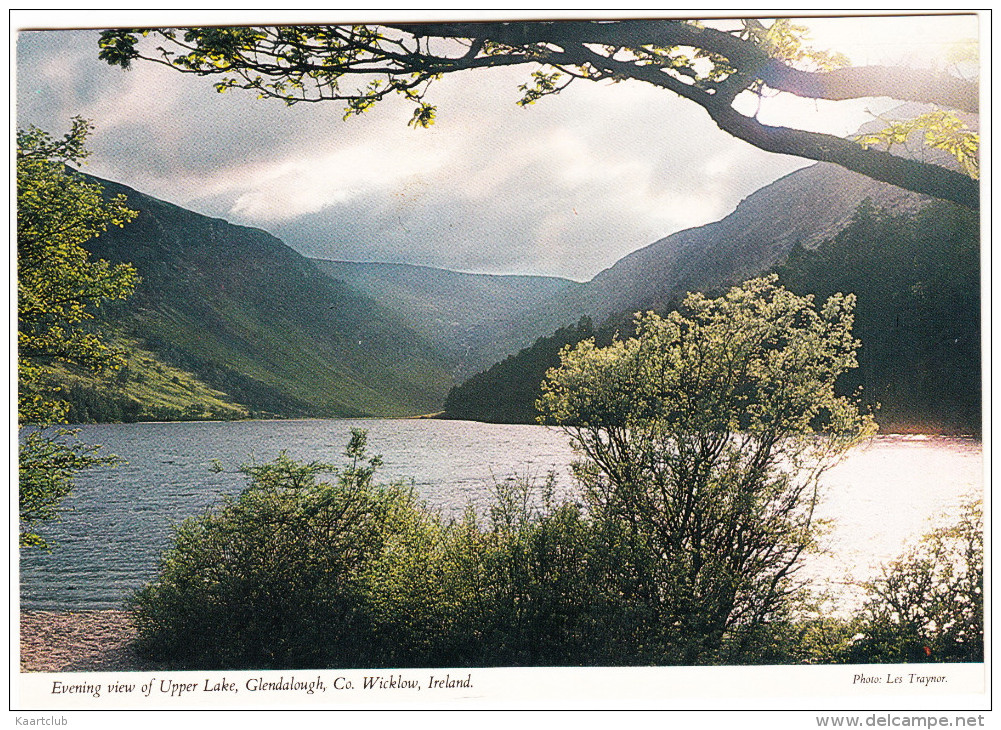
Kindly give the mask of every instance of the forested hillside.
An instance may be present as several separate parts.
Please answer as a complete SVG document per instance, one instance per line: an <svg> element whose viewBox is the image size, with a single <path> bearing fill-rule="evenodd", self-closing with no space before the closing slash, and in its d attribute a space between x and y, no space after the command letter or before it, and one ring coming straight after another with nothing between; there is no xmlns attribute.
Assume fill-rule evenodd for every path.
<svg viewBox="0 0 1001 730"><path fill-rule="evenodd" d="M58 385L55 395L69 404L67 419L70 423L156 421L199 420L229 420L247 418L250 414L246 407L234 403L227 394L211 388L190 372L165 364L152 352L142 349L134 339L117 336L110 343L124 353L125 364L108 377L62 364L49 367L49 377Z"/></svg>
<svg viewBox="0 0 1001 730"><path fill-rule="evenodd" d="M912 217L883 214L870 205L861 206L851 224L837 236L814 249L797 246L779 271L782 282L798 293L814 293L819 301L837 291L854 292L858 298L854 334L863 343L858 355L859 367L843 376L840 386L846 392L862 387L863 403L878 407L877 419L885 430L979 433L981 426L981 350L979 218L974 212L951 204L935 203Z"/></svg>
<svg viewBox="0 0 1001 730"><path fill-rule="evenodd" d="M862 341L858 367L841 378L838 389L846 393L862 388L863 402L876 409L876 418L884 430L978 433L981 420L980 302L979 220L974 212L948 203L934 203L917 212L882 212L866 201L840 233L812 248L798 242L785 263L775 268L783 284L800 294L813 293L819 301L837 291L857 294L855 336ZM486 421L533 422L535 404L546 363L557 363L560 348L594 335L591 328L563 328L450 391L444 416ZM598 337L629 336L629 312L621 312L602 323ZM656 309L662 313L678 305L675 299Z"/></svg>

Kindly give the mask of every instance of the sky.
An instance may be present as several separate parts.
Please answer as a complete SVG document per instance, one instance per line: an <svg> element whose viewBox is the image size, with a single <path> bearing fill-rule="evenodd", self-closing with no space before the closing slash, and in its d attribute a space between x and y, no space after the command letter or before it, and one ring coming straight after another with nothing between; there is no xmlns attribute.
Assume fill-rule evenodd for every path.
<svg viewBox="0 0 1001 730"><path fill-rule="evenodd" d="M811 162L763 152L720 131L700 107L638 81L609 84L576 82L560 94L523 109L515 104L530 68L457 73L438 82L427 99L438 106L437 122L428 130L407 127L412 107L395 99L345 121L338 103L287 105L239 90L218 94L207 80L138 61L129 72L97 60L97 31L66 30L75 27L257 22L245 13L171 16L93 12L82 16L50 11L13 16L18 28L46 28L19 32L16 39L16 126L33 125L62 136L78 114L94 122L85 171L207 215L266 230L305 255L336 260L398 262L475 272L550 275L585 281L626 255L674 232L723 218L749 193ZM978 36L977 16L807 19L814 47L842 51L856 64L881 63L928 64L942 58L948 42ZM892 104L885 99L832 103L780 98L766 100L758 113L761 121L846 135Z"/></svg>

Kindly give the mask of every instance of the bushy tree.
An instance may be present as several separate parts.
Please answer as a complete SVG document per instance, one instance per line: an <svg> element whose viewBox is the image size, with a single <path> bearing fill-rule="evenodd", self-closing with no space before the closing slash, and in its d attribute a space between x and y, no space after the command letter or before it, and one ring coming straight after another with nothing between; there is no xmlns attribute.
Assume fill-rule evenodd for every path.
<svg viewBox="0 0 1001 730"><path fill-rule="evenodd" d="M60 140L37 128L18 130L16 171L17 189L18 375L18 422L44 426L64 421L69 407L45 381L43 366L58 361L100 372L114 369L124 360L92 327L95 309L102 301L128 297L138 280L134 268L91 259L83 244L113 225L123 225L134 217L121 196L107 200L100 185L88 182L66 165L81 162L87 155L84 144L91 125L77 117L70 132ZM74 443L71 431L59 430L44 434L33 430L19 449L20 545L46 547L46 542L36 532L39 522L56 517L60 503L71 489L75 472L109 461L95 456L92 448Z"/></svg>
<svg viewBox="0 0 1001 730"><path fill-rule="evenodd" d="M76 117L71 130L61 141L34 127L17 131L17 216L19 421L34 423L58 422L65 416L65 404L47 395L41 382L40 365L56 361L70 363L100 372L123 364L122 354L110 347L101 336L86 325L94 321L94 309L103 301L124 298L131 294L138 280L134 268L124 264L114 266L103 260L92 260L83 245L113 225L122 226L137 214L127 208L124 196L106 199L101 185L89 182L66 166L82 162L88 154L84 146L91 125Z"/></svg>
<svg viewBox="0 0 1001 730"><path fill-rule="evenodd" d="M876 430L870 417L861 415L852 401L834 394L834 381L855 363L856 340L851 336L853 296L835 295L817 311L811 297L799 297L779 286L774 276L749 281L718 299L690 294L681 310L662 318L651 313L638 316L636 337L601 348L587 340L563 352L561 365L549 373L539 404L543 422L558 425L568 434L581 459L574 465L593 517L622 531L618 543L629 546L630 556L620 593L648 613L648 645L659 647L650 658L659 663L724 662L741 655L758 628L786 605L801 556L810 547L819 476L845 451Z"/></svg>

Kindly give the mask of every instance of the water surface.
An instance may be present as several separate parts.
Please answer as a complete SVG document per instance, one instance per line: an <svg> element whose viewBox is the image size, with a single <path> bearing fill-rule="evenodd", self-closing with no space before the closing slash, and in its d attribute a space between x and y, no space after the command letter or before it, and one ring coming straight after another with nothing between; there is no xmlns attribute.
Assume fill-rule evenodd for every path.
<svg viewBox="0 0 1001 730"><path fill-rule="evenodd" d="M125 595L153 577L160 552L168 545L171 525L207 509L223 495L239 492L247 480L235 471L242 462L271 460L283 449L296 459L340 462L352 428L367 429L370 453L383 456L380 480L407 480L430 505L446 512L462 510L468 503L481 509L489 502L492 483L513 476L543 476L555 469L562 490L573 490L568 466L574 458L566 438L558 431L537 426L493 425L452 420L325 420L83 425L79 437L123 458L126 464L81 475L62 522L43 528L56 547L51 554L25 549L21 556L21 601L24 608L71 609L119 607ZM965 496L983 491L981 442L972 439L884 435L855 451L825 476L825 498L817 513L833 522L825 542L829 554L811 556L803 573L819 584L840 589L848 580L871 577L881 563L898 555L903 540L922 534L956 514ZM212 472L216 460L227 469L222 473Z"/></svg>

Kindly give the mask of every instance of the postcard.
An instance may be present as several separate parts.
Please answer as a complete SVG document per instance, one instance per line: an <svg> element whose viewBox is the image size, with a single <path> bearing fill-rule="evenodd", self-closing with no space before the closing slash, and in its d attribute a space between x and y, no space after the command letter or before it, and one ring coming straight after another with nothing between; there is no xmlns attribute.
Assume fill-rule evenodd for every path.
<svg viewBox="0 0 1001 730"><path fill-rule="evenodd" d="M768 726L981 726L990 707L984 533L990 518L985 457L985 271L980 210L990 163L980 151L981 48L990 13L722 16L718 13L401 12L351 11L13 12L18 316L18 515L11 557L11 709L17 724L72 725L87 710L121 723L133 710L652 709Z"/></svg>

